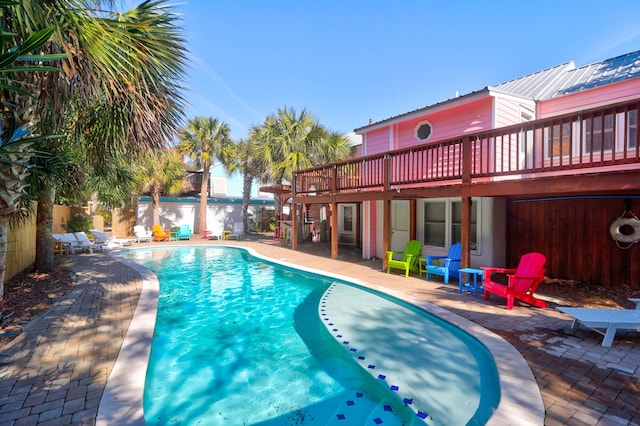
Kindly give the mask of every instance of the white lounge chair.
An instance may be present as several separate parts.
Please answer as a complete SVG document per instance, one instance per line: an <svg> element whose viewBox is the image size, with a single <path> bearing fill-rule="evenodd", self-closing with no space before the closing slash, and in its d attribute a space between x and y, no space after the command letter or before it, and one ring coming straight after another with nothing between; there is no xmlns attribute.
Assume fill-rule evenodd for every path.
<svg viewBox="0 0 640 426"><path fill-rule="evenodd" d="M63 234L58 234L63 242L67 243L69 248L69 252L72 254L76 254L78 252L89 251L82 246L73 233L65 233Z"/></svg>
<svg viewBox="0 0 640 426"><path fill-rule="evenodd" d="M602 347L611 347L617 330L636 330L640 331L640 309L618 309L586 308L557 307L557 310L573 317L572 329L576 329L579 323L605 336L602 343Z"/></svg>
<svg viewBox="0 0 640 426"><path fill-rule="evenodd" d="M93 235L96 241L104 243L106 247L110 249L113 248L121 248L125 246L131 245L136 239L122 238L113 238L108 236L102 232L96 229L89 230Z"/></svg>
<svg viewBox="0 0 640 426"><path fill-rule="evenodd" d="M135 227L134 225L134 233L136 237L138 243L145 242L145 241L150 242L152 241L153 234L151 230L147 230L144 226L140 225L136 225Z"/></svg>
<svg viewBox="0 0 640 426"><path fill-rule="evenodd" d="M96 242L92 242L88 237L85 232L74 232L73 234L79 243L80 247L85 251L92 253L94 249L99 249L101 252L105 243Z"/></svg>

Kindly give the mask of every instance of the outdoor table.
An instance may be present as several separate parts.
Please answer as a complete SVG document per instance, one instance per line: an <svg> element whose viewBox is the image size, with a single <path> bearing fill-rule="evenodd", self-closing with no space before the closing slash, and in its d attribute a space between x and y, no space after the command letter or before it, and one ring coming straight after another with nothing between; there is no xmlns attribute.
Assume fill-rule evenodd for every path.
<svg viewBox="0 0 640 426"><path fill-rule="evenodd" d="M459 270L459 293L462 294L464 290L468 291L473 292L474 297L477 297L478 290L484 291L484 287L482 285L484 275L484 271L480 269L470 268L463 268ZM467 274L467 281L463 281L463 274ZM473 276L473 287L471 284L471 279ZM478 278L479 276L480 286L478 286Z"/></svg>

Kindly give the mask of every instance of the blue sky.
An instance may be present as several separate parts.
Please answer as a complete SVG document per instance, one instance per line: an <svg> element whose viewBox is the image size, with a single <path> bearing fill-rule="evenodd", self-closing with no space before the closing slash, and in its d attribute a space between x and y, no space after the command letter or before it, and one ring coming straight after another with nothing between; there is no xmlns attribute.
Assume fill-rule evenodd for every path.
<svg viewBox="0 0 640 426"><path fill-rule="evenodd" d="M190 61L187 80L188 118L200 115L214 117L230 125L233 139L246 138L250 125L261 123L267 115L284 106L309 110L326 127L344 134L367 124L452 98L457 92L463 94L572 60L580 66L640 49L640 10L637 0L576 1L566 0L525 2L519 1L406 1L290 0L256 1L226 0L195 0L179 3L175 10L182 14Z"/></svg>

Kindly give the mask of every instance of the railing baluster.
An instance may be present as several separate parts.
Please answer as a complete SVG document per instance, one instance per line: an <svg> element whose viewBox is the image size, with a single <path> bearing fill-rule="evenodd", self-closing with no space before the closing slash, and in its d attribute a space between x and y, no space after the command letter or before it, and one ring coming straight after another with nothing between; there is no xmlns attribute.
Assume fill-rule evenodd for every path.
<svg viewBox="0 0 640 426"><path fill-rule="evenodd" d="M635 163L640 162L640 136L638 130L638 121L640 110L640 101L636 100L605 108L595 109L553 118L534 121L479 133L470 139L470 179L538 173L573 173L578 169ZM385 184L384 176L386 171L389 185L419 185L438 181L460 179L465 171L463 167L463 139L460 137L373 155L297 172L294 181L296 195L315 194L383 188Z"/></svg>

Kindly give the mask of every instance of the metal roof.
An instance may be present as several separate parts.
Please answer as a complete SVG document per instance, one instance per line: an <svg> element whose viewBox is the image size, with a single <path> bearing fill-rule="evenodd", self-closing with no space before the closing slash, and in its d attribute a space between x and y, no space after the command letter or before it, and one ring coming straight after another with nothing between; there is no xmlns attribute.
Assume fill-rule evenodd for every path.
<svg viewBox="0 0 640 426"><path fill-rule="evenodd" d="M489 88L496 89L501 92L515 95L535 100L542 99L546 95L555 91L558 86L558 82L562 80L563 76L568 72L576 69L575 65L572 61L549 68L512 80L500 84Z"/></svg>
<svg viewBox="0 0 640 426"><path fill-rule="evenodd" d="M371 129L417 114L421 114L451 105L461 101L466 101L482 94L487 94L493 91L520 97L536 101L550 99L594 88L640 76L640 50L620 56L577 68L573 61L568 62L539 71L493 86L488 86L480 90L385 119L355 129L355 133L360 133L364 130Z"/></svg>
<svg viewBox="0 0 640 426"><path fill-rule="evenodd" d="M609 59L584 66L570 71L565 74L558 83L555 90L542 99L549 99L579 92L585 90L591 89L626 80L640 76L640 51L637 51Z"/></svg>

